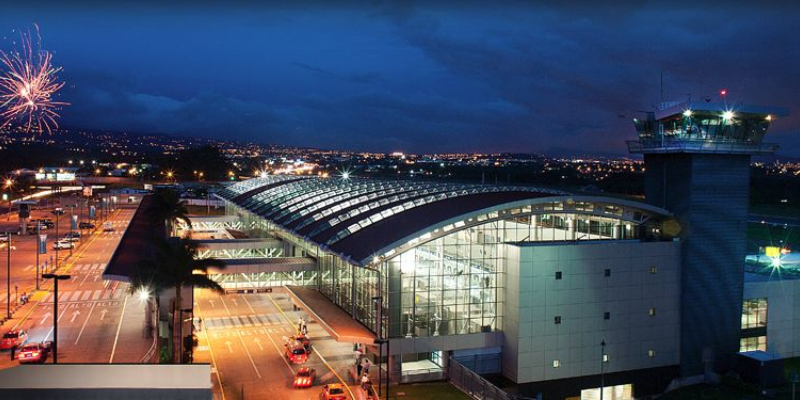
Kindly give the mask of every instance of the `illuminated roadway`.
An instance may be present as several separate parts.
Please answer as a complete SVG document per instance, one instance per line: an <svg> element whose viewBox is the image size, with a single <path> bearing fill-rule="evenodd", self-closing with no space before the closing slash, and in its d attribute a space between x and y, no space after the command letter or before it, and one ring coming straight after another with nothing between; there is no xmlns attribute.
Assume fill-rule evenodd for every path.
<svg viewBox="0 0 800 400"><path fill-rule="evenodd" d="M80 246L73 250L73 255L60 264L59 273L72 275L72 279L59 282L59 338L58 355L59 363L139 363L153 344L153 339L145 336L145 307L137 298L128 295L126 284L103 280L101 274L117 245L135 210L131 209L121 209L112 214L110 220L115 228L115 232L104 232L98 231L86 236ZM29 341L37 342L53 339L53 294L50 290L52 283L49 279L41 282L42 289L33 296L29 304L21 308L0 329L1 333L13 329L25 329L29 335ZM35 270L32 266L35 262L35 236L19 237L15 236L13 244L17 249L12 251L12 278L16 278L21 291L32 289ZM0 369L18 365L17 361L11 361L8 352L0 355ZM67 218L61 218L60 232L68 231ZM53 253L51 235L48 235L48 256ZM5 267L0 285L5 289ZM5 312L5 293L1 309ZM70 251L60 251L65 257Z"/></svg>
<svg viewBox="0 0 800 400"><path fill-rule="evenodd" d="M202 329L198 334L199 343L194 356L195 362L210 362L219 375L212 377L214 395L216 399L256 398L261 399L319 399L322 384L351 381L346 369L353 363L353 344L335 342L321 327L307 319L312 352L305 366L317 369L317 378L313 387L306 389L294 389L292 385L294 374L301 365L291 364L285 356L283 338L296 332L296 322L301 314L294 312L286 294L229 294L222 296L208 290L195 290L195 306L196 316L202 318ZM356 398L361 398L361 391L351 388ZM220 390L220 381L224 390Z"/></svg>

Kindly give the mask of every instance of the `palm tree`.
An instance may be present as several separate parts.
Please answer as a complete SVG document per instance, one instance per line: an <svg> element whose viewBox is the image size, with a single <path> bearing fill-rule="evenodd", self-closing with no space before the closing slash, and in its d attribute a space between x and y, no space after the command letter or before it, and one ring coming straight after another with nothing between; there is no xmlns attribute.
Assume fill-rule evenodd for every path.
<svg viewBox="0 0 800 400"><path fill-rule="evenodd" d="M214 258L196 259L197 247L193 242L184 239L174 240L157 240L154 244L156 249L155 259L141 264L131 278L131 285L130 290L134 292L144 290L153 292L158 300L162 290L175 289L175 301L172 308L173 322L176 318L181 321L180 315L182 307L182 289L187 286L210 289L223 294L225 290L216 282L210 279L208 275L209 268L222 269L226 266L222 261Z"/></svg>
<svg viewBox="0 0 800 400"><path fill-rule="evenodd" d="M167 236L171 236L174 230L174 226L180 221L186 224L191 228L191 223L188 217L189 213L184 203L173 189L157 189L153 196L153 203L150 209L150 217L154 224L165 224Z"/></svg>

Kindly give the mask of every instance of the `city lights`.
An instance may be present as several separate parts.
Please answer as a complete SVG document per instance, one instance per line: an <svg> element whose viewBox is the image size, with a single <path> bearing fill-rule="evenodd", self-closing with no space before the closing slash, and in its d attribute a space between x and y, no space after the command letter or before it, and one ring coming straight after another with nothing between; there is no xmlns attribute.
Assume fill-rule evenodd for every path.
<svg viewBox="0 0 800 400"><path fill-rule="evenodd" d="M683 114L684 117L688 118L692 117L692 110L687 109L687 110L684 111Z"/></svg>

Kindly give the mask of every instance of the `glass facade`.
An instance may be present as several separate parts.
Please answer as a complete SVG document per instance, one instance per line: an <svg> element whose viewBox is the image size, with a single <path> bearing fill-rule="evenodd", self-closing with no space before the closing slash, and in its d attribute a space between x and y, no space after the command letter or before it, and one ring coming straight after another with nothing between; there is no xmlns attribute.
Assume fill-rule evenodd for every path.
<svg viewBox="0 0 800 400"><path fill-rule="evenodd" d="M771 120L767 115L738 113L734 112L729 113L717 111L694 110L683 114L677 114L658 120L633 120L641 140L689 140L717 142L730 142L759 144L768 130Z"/></svg>
<svg viewBox="0 0 800 400"><path fill-rule="evenodd" d="M766 298L759 298L755 299L748 299L743 301L741 329L763 328L767 326L767 309L768 307Z"/></svg>
<svg viewBox="0 0 800 400"><path fill-rule="evenodd" d="M259 184L272 186L257 193L259 185L249 184L230 189L222 197L228 199L226 213L238 216L243 230L249 237L274 237L284 241L284 257L313 257L318 268L313 275L306 273L298 277L270 277L268 282L313 286L355 319L376 333L382 327L382 337L424 337L492 332L502 328L507 243L598 240L659 239L661 221L650 213L613 203L586 201L563 197L551 197L545 201L530 199L468 216L461 220L431 227L429 231L400 244L364 243L375 247L375 257L360 263L332 250L337 241L386 218L401 218L406 210L473 194L513 191L519 193L521 189L472 185L385 181L296 179L267 177ZM243 277L227 278L223 283L240 285ZM315 225L304 234L296 229L306 223ZM251 197L241 195L250 190L254 191ZM294 221L291 229L286 227L287 221ZM327 231L331 236L318 236Z"/></svg>

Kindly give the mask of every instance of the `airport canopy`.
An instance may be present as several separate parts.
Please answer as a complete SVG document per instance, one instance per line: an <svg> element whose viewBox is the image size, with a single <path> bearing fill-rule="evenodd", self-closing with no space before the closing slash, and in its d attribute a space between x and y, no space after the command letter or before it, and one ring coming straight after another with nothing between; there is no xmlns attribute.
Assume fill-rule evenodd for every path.
<svg viewBox="0 0 800 400"><path fill-rule="evenodd" d="M431 228L461 217L507 205L516 205L542 198L560 198L571 194L562 191L523 186L469 184L448 182L346 178L326 178L314 176L272 175L243 181L225 188L216 195L268 221L277 227L357 264L364 265L370 262L374 256L390 249ZM650 214L666 214L663 210L643 204L618 199L600 198L605 201L638 209Z"/></svg>

